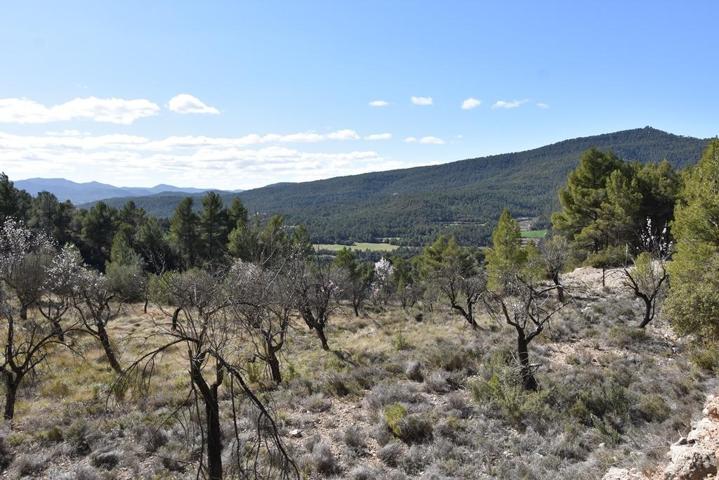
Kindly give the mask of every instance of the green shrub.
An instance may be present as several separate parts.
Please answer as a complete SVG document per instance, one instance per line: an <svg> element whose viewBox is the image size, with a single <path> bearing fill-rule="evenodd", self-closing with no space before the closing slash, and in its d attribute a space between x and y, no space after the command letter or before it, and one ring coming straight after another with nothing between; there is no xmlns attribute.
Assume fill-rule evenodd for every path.
<svg viewBox="0 0 719 480"><path fill-rule="evenodd" d="M384 415L385 421L387 425L390 430L396 437L400 438L400 421L407 416L407 411L405 407L400 404L396 403L386 406L384 409Z"/></svg>
<svg viewBox="0 0 719 480"><path fill-rule="evenodd" d="M706 344L702 345L698 345L693 348L690 354L690 361L702 369L711 372L715 372L719 370L719 349L716 345L710 344Z"/></svg>
<svg viewBox="0 0 719 480"><path fill-rule="evenodd" d="M654 394L649 394L641 397L638 405L635 411L635 415L646 422L661 422L670 417L671 409L660 395Z"/></svg>
<svg viewBox="0 0 719 480"><path fill-rule="evenodd" d="M430 421L422 415L412 414L408 414L407 409L399 403L395 403L385 407L384 412L385 423L394 436L409 444L423 442L432 438L432 433L433 429Z"/></svg>

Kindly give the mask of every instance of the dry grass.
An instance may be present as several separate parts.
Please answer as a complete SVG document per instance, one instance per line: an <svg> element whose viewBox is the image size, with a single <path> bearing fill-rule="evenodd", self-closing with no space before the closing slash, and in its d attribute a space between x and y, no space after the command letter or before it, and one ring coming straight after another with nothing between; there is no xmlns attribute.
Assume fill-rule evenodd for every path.
<svg viewBox="0 0 719 480"><path fill-rule="evenodd" d="M396 307L381 309L356 319L347 308L334 317L327 333L333 352L322 351L315 335L297 322L281 355L285 384L270 389L265 370L257 367L248 378L270 403L296 459L309 479L335 475L342 478L600 478L609 465L637 465L649 468L688 425L692 414L700 411L712 373L692 365L684 345L660 321L639 335L634 327L638 304L616 291L603 291L588 285L580 299L564 311L531 347L532 360L540 365L537 374L542 391L528 394L514 388L511 355L514 339L511 331L482 317L477 332L442 307L423 312L422 322L415 321L416 310L405 312ZM74 347L82 356L59 349L22 390L13 431L0 432L12 460L1 478L15 478L29 468L35 478L191 478L195 455L178 423L168 420L168 415L184 402L189 384L180 348L168 352L157 365L149 396L137 399L131 390L121 397L111 394L115 377L92 338L74 337ZM145 314L134 304L109 327L125 365L159 342L155 322L166 320L156 308ZM399 405L406 412L399 435L388 426L385 412L390 405ZM596 281L596 272L583 272L576 282ZM301 431L299 439L288 435L293 428Z"/></svg>

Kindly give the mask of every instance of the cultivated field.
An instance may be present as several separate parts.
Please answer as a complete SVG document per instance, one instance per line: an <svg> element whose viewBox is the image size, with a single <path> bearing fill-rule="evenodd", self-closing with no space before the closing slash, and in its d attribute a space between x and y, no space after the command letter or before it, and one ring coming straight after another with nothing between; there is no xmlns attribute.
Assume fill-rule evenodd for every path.
<svg viewBox="0 0 719 480"><path fill-rule="evenodd" d="M315 244L314 247L319 251L325 250L335 252L345 248L356 251L391 252L397 250L399 246L386 243L357 242L351 245L335 244Z"/></svg>

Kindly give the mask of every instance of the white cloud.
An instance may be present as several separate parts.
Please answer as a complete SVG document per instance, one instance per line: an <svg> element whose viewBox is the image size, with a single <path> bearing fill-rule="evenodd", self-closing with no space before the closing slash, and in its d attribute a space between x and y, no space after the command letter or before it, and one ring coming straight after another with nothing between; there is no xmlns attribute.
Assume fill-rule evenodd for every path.
<svg viewBox="0 0 719 480"><path fill-rule="evenodd" d="M391 133L380 133L378 134L371 134L364 137L365 140L374 141L385 140L389 140L393 137Z"/></svg>
<svg viewBox="0 0 719 480"><path fill-rule="evenodd" d="M413 136L409 136L404 139L404 143L417 143L429 145L440 145L446 143L443 139L433 136L426 136L419 138Z"/></svg>
<svg viewBox="0 0 719 480"><path fill-rule="evenodd" d="M433 100L432 97L423 97L413 96L411 97L411 101L414 105L423 106L428 106L433 104Z"/></svg>
<svg viewBox="0 0 719 480"><path fill-rule="evenodd" d="M98 122L121 124L130 124L141 118L155 115L160 111L160 107L151 101L143 99L102 98L92 97L77 98L55 106L48 106L26 98L10 98L0 99L0 123L34 124L66 121L83 119Z"/></svg>
<svg viewBox="0 0 719 480"><path fill-rule="evenodd" d="M178 94L169 100L168 107L172 112L183 114L219 114L220 112L217 108L207 105L199 99L189 94Z"/></svg>
<svg viewBox="0 0 719 480"><path fill-rule="evenodd" d="M377 107L377 108L381 107L385 107L389 105L389 102L388 102L384 100L374 100L369 102L369 106L373 107Z"/></svg>
<svg viewBox="0 0 719 480"><path fill-rule="evenodd" d="M550 108L548 104L543 102L537 102L536 105L537 107L542 109L546 109Z"/></svg>
<svg viewBox="0 0 719 480"><path fill-rule="evenodd" d="M464 100L461 106L462 110L470 110L479 107L481 104L481 100L476 99L476 98L471 97Z"/></svg>
<svg viewBox="0 0 719 480"><path fill-rule="evenodd" d="M354 130L347 129L343 129L345 130L341 130L327 134L327 138L333 140L356 140L361 138Z"/></svg>
<svg viewBox="0 0 719 480"><path fill-rule="evenodd" d="M419 143L424 144L441 145L446 143L443 139L433 136L425 136L419 139Z"/></svg>
<svg viewBox="0 0 719 480"><path fill-rule="evenodd" d="M245 136L233 138L192 136L151 139L141 136L119 134L101 135L78 135L72 131L68 136L59 131L57 135L19 135L0 133L0 165L14 179L38 176L60 176L79 181L98 180L120 185L145 185L149 182L166 182L184 185L211 186L218 188L248 188L276 181L301 181L401 167L400 162L387 160L373 150L327 151L307 151L281 144L287 139L307 138L305 133L284 135L274 134ZM341 129L333 135L344 138L354 137ZM330 140L329 135L312 134Z"/></svg>
<svg viewBox="0 0 719 480"><path fill-rule="evenodd" d="M528 100L512 100L508 101L502 100L498 100L493 104L492 109L512 109L517 108L526 103Z"/></svg>

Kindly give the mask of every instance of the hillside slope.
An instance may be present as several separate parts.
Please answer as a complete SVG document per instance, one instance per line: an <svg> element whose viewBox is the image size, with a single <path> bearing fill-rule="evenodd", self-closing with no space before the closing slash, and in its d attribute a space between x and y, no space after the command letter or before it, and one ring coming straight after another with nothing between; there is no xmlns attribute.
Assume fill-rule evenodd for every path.
<svg viewBox="0 0 719 480"><path fill-rule="evenodd" d="M637 129L568 140L527 151L463 160L445 164L348 176L310 182L276 184L235 194L224 194L226 201L237 194L251 211L263 214L280 213L286 215L290 223L302 223L308 226L316 241L369 241L385 237L402 237L407 242L423 240L441 230L451 231L467 241L480 240L489 233L489 225L505 206L516 216L536 216L549 213L556 205L556 191L578 161L582 152L591 147L612 150L625 160L643 162L667 160L679 168L696 162L707 140L670 134L650 127ZM156 216L169 216L183 195L161 195L132 199ZM107 202L117 207L125 202L127 198L117 198Z"/></svg>

